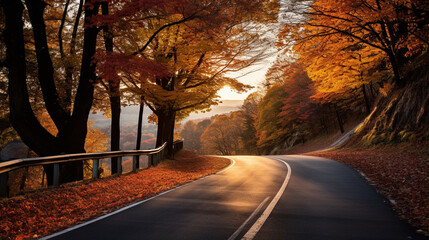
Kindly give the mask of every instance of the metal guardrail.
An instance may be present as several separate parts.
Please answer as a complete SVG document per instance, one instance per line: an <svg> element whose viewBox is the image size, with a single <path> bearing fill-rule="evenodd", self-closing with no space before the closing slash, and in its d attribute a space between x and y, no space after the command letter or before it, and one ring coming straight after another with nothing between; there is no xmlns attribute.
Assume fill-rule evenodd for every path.
<svg viewBox="0 0 429 240"><path fill-rule="evenodd" d="M164 143L163 145L155 149L147 150L130 150L94 153L87 153L69 154L53 156L19 159L12 160L0 163L0 198L8 196L7 187L8 182L7 177L9 172L21 168L34 166L53 165L53 186L59 186L60 168L60 164L63 163L78 161L92 160L93 164L92 171L92 179L97 179L99 176L100 159L111 158L118 158L118 175L122 174L122 157L133 156L132 167L133 172L138 169L139 156L144 155L148 155L148 167L152 166L156 166L159 162L165 158L165 148L168 143ZM173 152L175 153L183 148L183 140L173 142Z"/></svg>

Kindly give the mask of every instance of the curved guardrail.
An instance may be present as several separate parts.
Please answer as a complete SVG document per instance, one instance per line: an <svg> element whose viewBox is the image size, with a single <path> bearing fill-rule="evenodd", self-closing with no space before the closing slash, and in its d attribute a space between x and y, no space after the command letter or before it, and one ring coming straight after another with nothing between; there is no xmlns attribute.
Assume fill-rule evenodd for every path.
<svg viewBox="0 0 429 240"><path fill-rule="evenodd" d="M12 160L0 163L0 198L4 197L8 197L8 192L7 188L8 180L8 172L21 168L34 166L53 165L53 186L59 186L60 164L63 163L78 161L92 160L93 165L92 170L92 178L95 179L99 177L99 173L100 159L111 158L118 158L118 175L122 174L122 157L126 157L133 156L132 171L136 171L139 167L138 163L139 161L139 156L144 155L148 155L148 167L157 165L165 156L165 148L168 143L164 143L163 145L155 149L147 150L129 150L94 153L83 153L59 155L53 156L19 159ZM175 153L183 148L183 140L174 141L173 148Z"/></svg>

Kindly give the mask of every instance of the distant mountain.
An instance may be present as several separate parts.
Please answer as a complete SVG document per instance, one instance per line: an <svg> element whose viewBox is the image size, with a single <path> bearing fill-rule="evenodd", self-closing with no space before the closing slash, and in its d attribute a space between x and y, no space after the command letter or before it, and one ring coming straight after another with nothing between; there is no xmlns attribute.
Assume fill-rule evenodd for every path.
<svg viewBox="0 0 429 240"><path fill-rule="evenodd" d="M217 115L239 110L244 100L222 100L222 102L218 105L211 107L211 111L203 113L193 113L187 118L182 121L184 123L189 120L198 119L203 119L211 117ZM121 125L126 126L130 126L137 125L138 118L139 106L126 106L121 109ZM102 113L90 114L90 120L94 121L94 127L102 129L110 127L110 119L106 119L106 118ZM153 112L148 107L144 107L143 125L149 124L147 121L147 117Z"/></svg>
<svg viewBox="0 0 429 240"><path fill-rule="evenodd" d="M137 125L138 118L139 106L126 106L121 109L121 125L125 126L128 125ZM109 128L110 126L111 119L107 119L101 112L96 112L98 113L92 114L89 117L90 120L94 121L94 127L102 129L105 128ZM147 119L147 117L153 112L147 107L145 107L144 110L143 122L144 124L148 124Z"/></svg>
<svg viewBox="0 0 429 240"><path fill-rule="evenodd" d="M243 103L243 100L223 100L219 105L213 106L211 108L212 110L208 112L202 113L201 112L197 113L191 113L190 116L182 121L184 123L189 120L202 119L209 118L215 115L225 114L230 112L239 110Z"/></svg>

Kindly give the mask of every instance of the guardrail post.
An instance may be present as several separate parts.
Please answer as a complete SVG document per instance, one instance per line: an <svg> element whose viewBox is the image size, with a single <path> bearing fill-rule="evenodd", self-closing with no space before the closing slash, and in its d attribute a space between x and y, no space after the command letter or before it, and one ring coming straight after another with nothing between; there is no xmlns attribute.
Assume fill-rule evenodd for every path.
<svg viewBox="0 0 429 240"><path fill-rule="evenodd" d="M57 186L55 187L59 186L59 182L60 168L59 164L54 164L53 175L53 186Z"/></svg>
<svg viewBox="0 0 429 240"><path fill-rule="evenodd" d="M99 174L98 170L99 168L99 159L93 159L92 177L93 179L97 179Z"/></svg>
<svg viewBox="0 0 429 240"><path fill-rule="evenodd" d="M159 152L157 153L155 153L155 166L157 166L159 162Z"/></svg>
<svg viewBox="0 0 429 240"><path fill-rule="evenodd" d="M140 157L139 155L135 155L134 157L133 155L133 161L132 166L133 164L132 171L135 172L136 172L137 169L139 169L139 157Z"/></svg>
<svg viewBox="0 0 429 240"><path fill-rule="evenodd" d="M9 197L8 184L8 172L6 172L1 174L0 175L0 198L5 198Z"/></svg>
<svg viewBox="0 0 429 240"><path fill-rule="evenodd" d="M122 156L121 156L119 157L118 158L118 162L117 160L118 164L117 168L118 170L118 175L121 175L122 173Z"/></svg>
<svg viewBox="0 0 429 240"><path fill-rule="evenodd" d="M153 162L153 156L154 155L150 154L148 156L147 154L148 161L147 168L150 168L152 166Z"/></svg>

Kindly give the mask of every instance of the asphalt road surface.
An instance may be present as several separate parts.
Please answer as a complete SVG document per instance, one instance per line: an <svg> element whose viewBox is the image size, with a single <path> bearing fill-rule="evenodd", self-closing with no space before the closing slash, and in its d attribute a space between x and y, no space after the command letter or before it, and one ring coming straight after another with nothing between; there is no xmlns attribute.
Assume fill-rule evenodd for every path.
<svg viewBox="0 0 429 240"><path fill-rule="evenodd" d="M354 170L338 162L321 158L305 156L269 156L265 157L245 156L233 156L234 165L222 172L186 185L157 197L103 218L95 220L47 237L46 239L194 239L202 240L209 239L283 239L287 240L336 239L427 239L422 236L416 235L414 230L405 223L399 220L384 199Z"/></svg>

